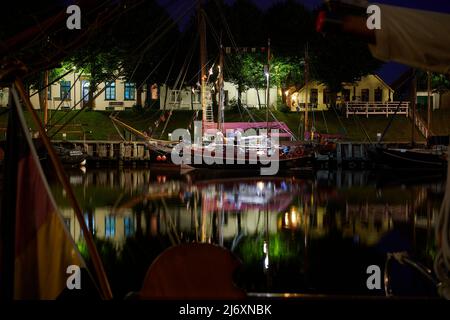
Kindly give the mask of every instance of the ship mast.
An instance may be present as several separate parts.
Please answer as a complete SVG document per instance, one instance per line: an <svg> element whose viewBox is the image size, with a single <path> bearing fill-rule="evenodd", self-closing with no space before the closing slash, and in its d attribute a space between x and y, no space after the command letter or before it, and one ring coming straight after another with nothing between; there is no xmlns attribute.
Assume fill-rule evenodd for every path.
<svg viewBox="0 0 450 320"><path fill-rule="evenodd" d="M224 112L224 104L225 100L224 87L224 55L223 50L222 41L220 41L220 46L219 67L219 71L218 84L219 88L218 119L218 130L222 132L223 132Z"/></svg>
<svg viewBox="0 0 450 320"><path fill-rule="evenodd" d="M207 109L206 86L207 77L206 72L206 66L207 62L206 61L207 57L206 38L206 26L204 14L202 10L202 0L197 0L198 20L198 27L200 38L200 59L201 77L200 81L201 89L201 95L202 117L203 125L208 121L207 116Z"/></svg>
<svg viewBox="0 0 450 320"><path fill-rule="evenodd" d="M308 45L306 45L305 54L305 72L304 70L305 76L305 108L304 113L305 111L304 118L304 139L305 141L307 137L308 127L309 127L308 120L309 105L308 102L308 94L309 70L309 64Z"/></svg>
<svg viewBox="0 0 450 320"><path fill-rule="evenodd" d="M270 66L271 60L271 42L269 37L268 42L267 59L267 63L265 72L266 80L266 123L267 135L269 135L269 115L270 95L270 70L271 64Z"/></svg>

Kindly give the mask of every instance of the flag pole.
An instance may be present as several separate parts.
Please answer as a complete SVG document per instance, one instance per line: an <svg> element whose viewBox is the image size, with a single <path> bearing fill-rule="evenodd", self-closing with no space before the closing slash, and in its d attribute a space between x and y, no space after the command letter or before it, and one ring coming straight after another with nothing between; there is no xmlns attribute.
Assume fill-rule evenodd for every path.
<svg viewBox="0 0 450 320"><path fill-rule="evenodd" d="M99 254L95 246L93 238L83 218L82 212L74 193L66 176L60 161L46 133L38 116L25 92L23 84L21 80L17 79L14 82L14 86L24 102L27 109L30 113L33 121L38 129L39 135L46 149L59 179L65 191L74 210L85 238L87 247L98 279L102 298L106 300L112 299L112 292Z"/></svg>

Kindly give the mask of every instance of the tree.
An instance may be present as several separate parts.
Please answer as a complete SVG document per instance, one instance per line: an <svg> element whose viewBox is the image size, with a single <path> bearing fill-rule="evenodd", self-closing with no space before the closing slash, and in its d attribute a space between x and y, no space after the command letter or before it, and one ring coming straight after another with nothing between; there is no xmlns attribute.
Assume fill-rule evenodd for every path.
<svg viewBox="0 0 450 320"><path fill-rule="evenodd" d="M115 41L121 49L122 55L122 64L124 76L128 81L136 83L137 97L137 105L142 106L141 94L145 88L149 89L152 84L164 82L167 78L167 73L170 68L171 60L177 58L173 56L174 43L180 40L180 34L176 23L165 10L155 1L145 1L144 3L130 11L117 22L114 29L114 35Z"/></svg>
<svg viewBox="0 0 450 320"><path fill-rule="evenodd" d="M92 40L90 43L76 51L67 61L73 64L78 70L82 70L84 74L89 75L88 107L92 109L95 107L94 103L95 101L94 96L98 88L98 85L103 82L110 81L114 78L114 74L119 70L121 70L121 57L120 50L107 41L101 41L98 34L96 40Z"/></svg>
<svg viewBox="0 0 450 320"><path fill-rule="evenodd" d="M442 93L446 92L450 90L450 80L448 76L443 74L431 73L431 86L432 92L438 93ZM421 91L427 91L428 87L428 79L427 72L419 70L417 72L417 89Z"/></svg>
<svg viewBox="0 0 450 320"><path fill-rule="evenodd" d="M305 45L313 40L316 36L314 25L314 17L311 12L303 5L293 0L288 0L283 2L278 2L268 9L264 16L264 21L262 31L266 38L271 38L271 46L278 56L288 57L293 56L303 55Z"/></svg>
<svg viewBox="0 0 450 320"><path fill-rule="evenodd" d="M330 34L325 37L318 36L316 40L311 46L310 54L311 58L310 62L311 78L325 84L330 92L331 96L331 103L334 104L336 99L336 93L340 91L343 83L352 83L359 80L361 77L374 72L380 68L382 63L373 57L370 52L366 43L355 39L351 36L342 34Z"/></svg>
<svg viewBox="0 0 450 320"><path fill-rule="evenodd" d="M165 75L163 71L168 69L165 57L167 51L174 39L178 38L178 33L175 22L157 2L151 0L142 2L134 0L122 1L123 13L116 19L98 29L90 38L89 42L75 52L69 59L78 69L82 69L90 77L89 94L90 107L93 108L93 98L99 83L110 81L118 73L128 81L136 83L136 97L137 105L142 106L142 93L146 85L161 82Z"/></svg>
<svg viewBox="0 0 450 320"><path fill-rule="evenodd" d="M226 12L227 16L226 22L230 32L224 40L225 45L232 47L254 47L259 48L266 45L267 40L262 32L263 14L259 8L252 1L246 0L236 0ZM249 53L233 53L226 55L225 70L225 80L233 82L237 86L238 97L237 102L239 109L242 104L241 93L249 88L262 88L265 84L264 75L264 67L261 62L264 58L261 54Z"/></svg>
<svg viewBox="0 0 450 320"><path fill-rule="evenodd" d="M324 37L315 32L315 13L308 10L303 5L292 0L277 3L267 11L264 21L265 33L270 36L274 53L274 66L279 58L285 68L281 68L288 76L284 80L278 79L276 74L272 75L280 87L295 85L304 82L302 62L304 58L305 49L308 48L310 77L326 85L331 92L332 99L341 90L343 82L354 82L363 76L373 72L381 66L381 62L373 58L368 49L367 44L350 36L341 34L331 34Z"/></svg>
<svg viewBox="0 0 450 320"><path fill-rule="evenodd" d="M281 89L282 93L282 100L284 104L286 102L284 93L288 88L293 87L299 88L303 84L304 80L304 67L303 58L299 56L290 56L292 57L274 55L273 60L271 64L271 82Z"/></svg>

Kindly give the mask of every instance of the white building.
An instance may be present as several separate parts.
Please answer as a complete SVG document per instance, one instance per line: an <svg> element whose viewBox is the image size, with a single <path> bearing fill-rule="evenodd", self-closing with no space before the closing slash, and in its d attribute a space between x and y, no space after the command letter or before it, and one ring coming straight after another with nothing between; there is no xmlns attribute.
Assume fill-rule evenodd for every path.
<svg viewBox="0 0 450 320"><path fill-rule="evenodd" d="M89 79L89 75L81 75L77 72L71 72L55 83L49 86L47 91L48 103L48 109L53 110L69 110L73 108L76 110L82 108L84 104L88 101L88 95L90 83ZM94 110L116 110L118 111L133 107L136 103L137 99L136 83L127 82L122 77L113 81L100 83L95 94L101 92L98 97L94 100ZM8 89L0 90L0 106L6 107L8 100ZM31 101L35 109L40 109L39 94L32 95L37 91L30 90ZM146 93L145 89L141 95L144 102ZM100 91L108 86L103 92Z"/></svg>
<svg viewBox="0 0 450 320"><path fill-rule="evenodd" d="M417 103L418 107L421 107L426 108L428 105L428 92L424 91L418 91L417 94ZM431 99L431 104L432 110L435 110L440 108L440 100L441 96L439 93L433 92L430 97Z"/></svg>
<svg viewBox="0 0 450 320"><path fill-rule="evenodd" d="M61 110L80 109L88 100L88 95L90 83L89 79L89 75L81 75L75 71L70 73L49 87L47 91L49 110ZM135 83L127 82L123 77L110 82L103 82L99 84L96 93L107 87L94 101L94 110L121 111L133 107L137 101L137 92ZM161 86L158 93L158 87L154 85L148 88L145 88L141 94L141 101L144 102L147 94L151 100L155 100L160 99L160 109L172 110L201 110L200 91L191 87L185 87L180 90L169 88L165 85ZM265 108L267 103L266 90L262 88L258 90L251 88L241 93L241 101L243 105L249 108ZM229 82L224 82L225 103L225 107L238 100L238 93L237 86ZM277 107L277 101L278 91L276 87L270 88L270 105L273 109ZM36 109L40 109L39 96L34 90L30 90L31 102ZM4 89L0 91L0 106L6 106L8 101L8 89Z"/></svg>
<svg viewBox="0 0 450 320"><path fill-rule="evenodd" d="M160 109L172 110L201 110L201 103L200 92L198 88L188 87L183 88L180 90L169 88L164 84L160 89ZM248 89L248 90L241 92L241 99L242 105L246 106L249 108L265 108L267 98L265 89L255 90L257 89ZM229 106L234 101L238 101L238 92L237 85L230 82L225 82L224 85L225 107ZM276 87L272 87L270 90L270 105L273 109L277 107L277 99L278 91Z"/></svg>

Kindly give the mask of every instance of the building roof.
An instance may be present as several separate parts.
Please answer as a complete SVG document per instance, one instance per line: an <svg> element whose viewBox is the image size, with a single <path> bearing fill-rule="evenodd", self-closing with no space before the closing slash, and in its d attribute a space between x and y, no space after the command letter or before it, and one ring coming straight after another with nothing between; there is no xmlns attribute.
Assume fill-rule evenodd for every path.
<svg viewBox="0 0 450 320"><path fill-rule="evenodd" d="M368 74L368 75L361 77L363 78L371 75L375 77L376 79L382 83L382 85L389 89L390 91L394 91L394 89L383 80L379 75L375 74ZM302 91L305 87L305 85L304 85L297 91ZM326 87L326 85L321 83L320 83L318 84ZM319 81L314 80L311 82L315 82L317 83ZM355 83L358 82L360 81L355 81ZM351 84L349 83L343 83L346 84Z"/></svg>

